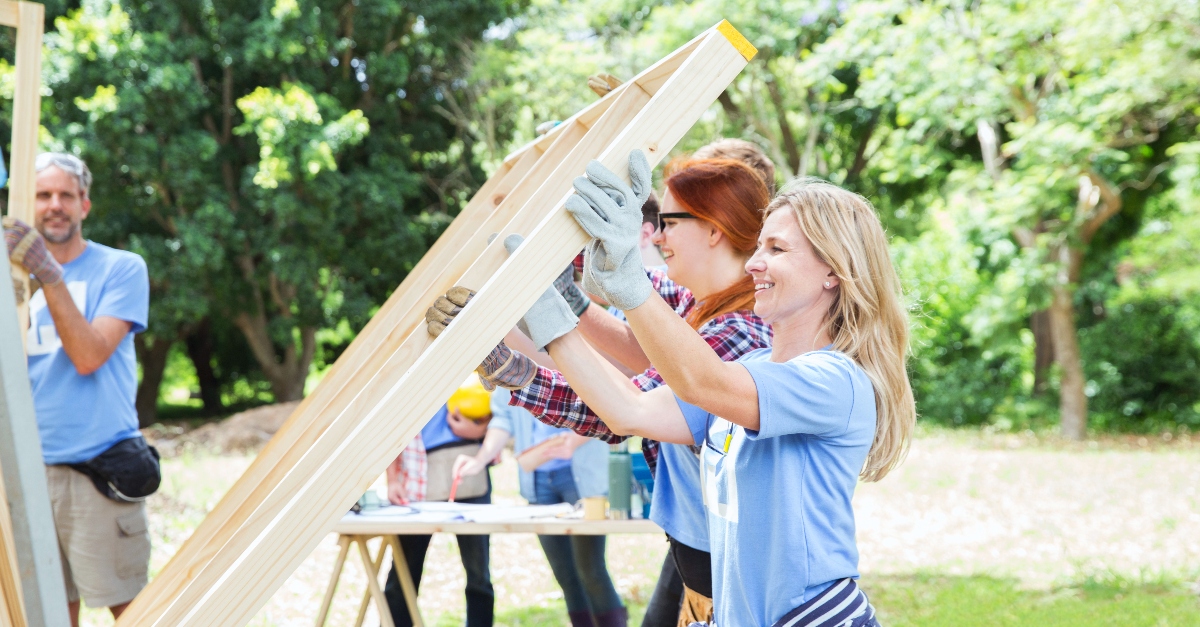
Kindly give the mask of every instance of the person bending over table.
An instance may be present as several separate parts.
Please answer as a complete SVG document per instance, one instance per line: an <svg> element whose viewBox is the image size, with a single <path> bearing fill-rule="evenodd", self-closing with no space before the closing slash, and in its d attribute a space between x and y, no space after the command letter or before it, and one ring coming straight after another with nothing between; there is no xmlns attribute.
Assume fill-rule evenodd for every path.
<svg viewBox="0 0 1200 627"><path fill-rule="evenodd" d="M608 447L605 443L543 424L526 411L508 404L508 390L496 389L492 396L492 417L481 450L473 456L460 455L454 466L455 475L470 476L483 472L511 438L514 443L514 454L518 455L544 442L553 441L543 457L549 458L532 472L519 468L520 492L531 504L544 505L578 502L581 498L608 495ZM539 540L556 580L563 591L571 627L624 627L627 623L627 612L608 572L605 557L606 537L602 535L538 535Z"/></svg>
<svg viewBox="0 0 1200 627"><path fill-rule="evenodd" d="M479 451L491 416L490 395L473 374L452 396L387 470L389 502L398 505L421 501L447 501L453 488L453 464L460 454ZM456 535L463 567L466 572L466 627L489 627L493 624L494 592L490 577L490 548L488 535ZM432 535L398 535L399 540L415 587L419 590L425 558ZM396 627L412 627L412 620L394 564L388 575L384 591ZM491 504L491 483L487 471L461 482L456 488L455 503Z"/></svg>
<svg viewBox="0 0 1200 627"><path fill-rule="evenodd" d="M716 624L724 626L785 625L796 627L847 625L861 627L878 625L872 606L856 583L858 560L851 500L858 480L879 481L901 462L915 423L915 409L905 367L908 344L907 319L883 229L871 205L862 197L822 181L797 180L769 205L756 252L745 265L756 286L755 310L774 330L774 346L726 363L656 294L634 255L633 211L639 188L649 185L650 172L641 151L630 154L631 187L596 161L590 164L566 207L593 239L588 246L583 286L624 311L634 334L668 385L645 393L633 386L576 332L569 307L555 289L547 290L522 320L533 335L545 339L550 354L582 399L602 416L616 416L608 424L614 431L703 447L704 502L709 514Z"/></svg>

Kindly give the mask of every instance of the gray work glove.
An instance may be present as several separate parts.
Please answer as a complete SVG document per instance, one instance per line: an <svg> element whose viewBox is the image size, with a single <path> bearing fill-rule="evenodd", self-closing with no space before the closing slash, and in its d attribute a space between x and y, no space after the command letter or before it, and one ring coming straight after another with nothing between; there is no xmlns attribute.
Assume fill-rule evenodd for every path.
<svg viewBox="0 0 1200 627"><path fill-rule="evenodd" d="M24 268L43 284L50 285L63 281L63 269L47 248L45 240L37 230L22 221L11 216L6 216L2 219L8 253L11 262Z"/></svg>
<svg viewBox="0 0 1200 627"><path fill-rule="evenodd" d="M497 387L504 387L511 390L520 389L528 385L538 371L536 365L531 359L519 352L512 351L502 340L485 358L476 371L480 376L486 389L493 390ZM455 286L445 295L438 298L434 305L427 310L426 316L428 332L435 337L440 335L475 294L475 292L465 287Z"/></svg>
<svg viewBox="0 0 1200 627"><path fill-rule="evenodd" d="M592 304L590 298L575 284L574 279L575 271L573 262L556 278L553 284L554 286L567 302L576 317L581 317L588 307Z"/></svg>
<svg viewBox="0 0 1200 627"><path fill-rule="evenodd" d="M544 350L550 342L575 329L579 322L571 307L558 290L556 285L551 285L535 302L518 323L518 327L535 343L539 350ZM523 237L517 234L511 234L504 241L504 246L511 255L523 243Z"/></svg>
<svg viewBox="0 0 1200 627"><path fill-rule="evenodd" d="M586 168L587 177L577 177L574 182L576 193L569 196L565 206L582 228L595 239L586 247L583 286L586 291L600 296L622 311L636 308L649 297L653 289L643 265L639 244L642 221L641 208L650 193L652 181L650 168L642 150L633 150L629 156L629 170L631 185L626 185L622 179L594 159Z"/></svg>

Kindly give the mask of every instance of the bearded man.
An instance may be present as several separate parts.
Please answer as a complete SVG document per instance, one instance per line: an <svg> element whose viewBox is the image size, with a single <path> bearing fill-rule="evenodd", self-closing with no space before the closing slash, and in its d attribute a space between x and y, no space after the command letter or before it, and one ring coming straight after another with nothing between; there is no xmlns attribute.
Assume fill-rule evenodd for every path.
<svg viewBox="0 0 1200 627"><path fill-rule="evenodd" d="M138 377L133 335L146 329L150 290L146 265L141 256L84 239L81 226L92 208L88 194L93 178L84 161L67 153L42 153L36 160L36 207L33 227L9 217L3 221L11 261L26 268L40 287L29 301L30 324L26 338L27 362L73 626L78 626L80 597L91 607L108 607L117 617L147 582L150 547L144 498L159 485L157 454L141 437L134 402Z"/></svg>

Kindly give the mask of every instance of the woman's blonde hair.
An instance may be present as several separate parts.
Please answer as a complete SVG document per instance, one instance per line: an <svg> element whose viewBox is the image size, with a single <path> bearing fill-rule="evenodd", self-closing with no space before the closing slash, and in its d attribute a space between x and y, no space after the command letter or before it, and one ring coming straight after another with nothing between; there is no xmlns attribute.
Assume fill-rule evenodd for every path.
<svg viewBox="0 0 1200 627"><path fill-rule="evenodd" d="M799 179L789 184L768 206L766 214L787 208L791 210L817 255L831 268L840 281L823 327L832 339L833 348L848 355L865 370L874 385L877 413L875 437L860 477L866 481L879 481L903 461L915 425L916 409L906 367L909 337L907 313L902 303L900 282L888 252L888 242L881 223L871 204L863 197L826 182L814 179Z"/></svg>

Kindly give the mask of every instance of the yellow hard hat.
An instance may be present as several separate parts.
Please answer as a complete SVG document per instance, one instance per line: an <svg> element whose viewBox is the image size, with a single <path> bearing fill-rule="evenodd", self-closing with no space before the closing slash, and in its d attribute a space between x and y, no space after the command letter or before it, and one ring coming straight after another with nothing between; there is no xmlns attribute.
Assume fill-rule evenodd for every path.
<svg viewBox="0 0 1200 627"><path fill-rule="evenodd" d="M456 410L468 419L476 420L486 418L491 415L490 404L490 393L486 390L476 374L472 373L468 379L453 393L447 402L447 407L450 412Z"/></svg>

